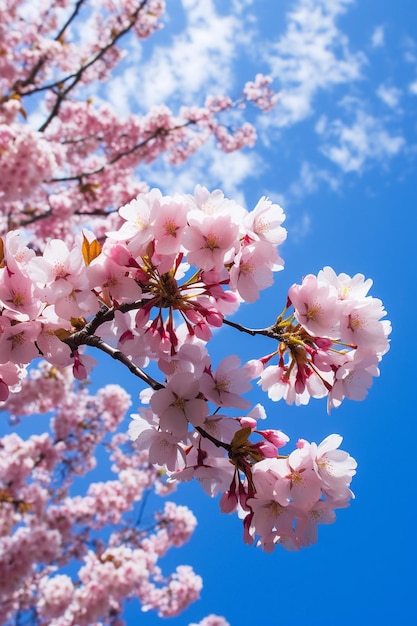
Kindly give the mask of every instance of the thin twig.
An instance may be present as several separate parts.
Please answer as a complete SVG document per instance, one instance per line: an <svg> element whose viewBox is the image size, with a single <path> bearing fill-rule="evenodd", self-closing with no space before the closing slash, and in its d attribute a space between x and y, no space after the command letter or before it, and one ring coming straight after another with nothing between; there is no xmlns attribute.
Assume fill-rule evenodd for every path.
<svg viewBox="0 0 417 626"><path fill-rule="evenodd" d="M158 382L137 366L124 354L120 351L107 344L98 336L89 334L84 329L64 340L74 352L80 345L88 345L96 348L107 354L124 365L131 373L145 382L150 387L154 390L163 389L164 385ZM76 340L73 339L76 335Z"/></svg>
<svg viewBox="0 0 417 626"><path fill-rule="evenodd" d="M199 432L201 436L205 438L210 440L216 447L222 447L228 452L232 451L231 450L231 445L218 440L207 432L201 427L197 426L194 426L195 430Z"/></svg>
<svg viewBox="0 0 417 626"><path fill-rule="evenodd" d="M261 329L252 329L245 327L239 323L233 322L224 318L223 323L251 336L262 335L269 337L276 340L280 341L281 335L279 331L273 326Z"/></svg>

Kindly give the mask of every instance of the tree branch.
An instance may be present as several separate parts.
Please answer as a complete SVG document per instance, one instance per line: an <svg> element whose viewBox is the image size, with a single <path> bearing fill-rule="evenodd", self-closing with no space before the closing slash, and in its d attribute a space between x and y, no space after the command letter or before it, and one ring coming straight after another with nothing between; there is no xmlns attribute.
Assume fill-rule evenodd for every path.
<svg viewBox="0 0 417 626"><path fill-rule="evenodd" d="M82 65L77 72L68 76L52 85L44 86L41 90L52 89L60 85L73 79L71 83L63 90L56 93L56 100L48 117L38 130L40 132L44 132L47 127L58 113L62 103L68 94L81 79L86 70L93 65L104 56L106 52L112 48L116 44L118 40L132 29L135 24L140 12L147 3L147 0L143 0L130 17L128 25L112 37L108 44L104 46L93 56L91 60Z"/></svg>
<svg viewBox="0 0 417 626"><path fill-rule="evenodd" d="M122 158L131 154L145 146L151 141L161 136L167 136L175 131L197 123L199 120L188 120L188 121L168 129L160 128L156 130L147 138L130 148L117 154L106 162L107 163L96 169L88 172L83 172L80 174L59 178L55 178L44 182L48 183L77 181L81 184L83 178L85 178L102 173L107 166L112 165Z"/></svg>
<svg viewBox="0 0 417 626"><path fill-rule="evenodd" d="M47 89L49 87L36 88L29 92L22 93L20 90L21 87L25 87L33 82L36 76L47 60L46 56L40 58L33 68L28 76L25 80L18 80L14 85L12 91L21 96L26 95L30 95L33 93ZM78 0L73 12L53 40L58 41L62 38L65 31L78 14L80 7L84 4L85 0ZM59 84L59 81L52 86L55 87Z"/></svg>
<svg viewBox="0 0 417 626"><path fill-rule="evenodd" d="M140 368L133 363L129 358L120 351L105 343L100 337L86 333L84 329L64 341L74 351L81 345L88 345L96 348L102 351L121 363L133 374L142 380L154 390L163 389L164 385L160 383L147 374ZM72 340L76 335L77 337L76 341Z"/></svg>
<svg viewBox="0 0 417 626"><path fill-rule="evenodd" d="M231 450L231 445L220 441L205 431L202 427L196 426L194 426L195 430L199 432L202 437L206 438L212 442L216 447L222 447L229 453Z"/></svg>
<svg viewBox="0 0 417 626"><path fill-rule="evenodd" d="M281 341L282 335L280 331L275 326L271 326L263 329L250 329L238 323L228 320L224 318L223 323L240 331L241 332L251 335L251 336L262 335L266 336L278 341Z"/></svg>

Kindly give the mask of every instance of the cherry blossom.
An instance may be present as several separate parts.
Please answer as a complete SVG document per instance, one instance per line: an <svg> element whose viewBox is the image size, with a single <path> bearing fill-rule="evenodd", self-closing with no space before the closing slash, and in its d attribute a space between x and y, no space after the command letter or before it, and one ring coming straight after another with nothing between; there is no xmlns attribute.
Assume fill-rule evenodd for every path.
<svg viewBox="0 0 417 626"><path fill-rule="evenodd" d="M199 266L204 270L220 270L225 263L231 258L238 245L238 229L237 225L233 223L230 216L221 214L215 217L208 215L204 215L201 217L192 214L189 219L189 226L184 235L184 244L189 251L188 258L191 264Z"/></svg>
<svg viewBox="0 0 417 626"><path fill-rule="evenodd" d="M187 373L178 372L173 375L164 388L155 392L150 399L150 403L154 412L159 415L159 422L161 429L181 437L186 435L189 422L195 426L201 426L208 412L208 407L203 399L198 398L200 391L200 386L197 380L195 380Z"/></svg>
<svg viewBox="0 0 417 626"><path fill-rule="evenodd" d="M197 520L188 508L166 501L143 519L149 493L166 498L184 481L197 480L208 497L218 497L221 513L235 514L242 522L243 540L270 553L278 547L296 551L318 541L318 525L334 523L337 509L346 508L354 496L350 485L358 467L354 458L341 448L342 436L333 433L318 444L300 438L292 450L287 435L267 421L267 410L254 398L256 392L297 405L325 397L329 412L347 400L364 400L389 346L390 325L382 301L370 294L372 282L363 275L338 274L327 266L316 275L310 274L284 292L280 248L286 237L284 209L264 196L251 207L197 183L193 192L178 189L172 196L140 179L140 166L164 157L171 165L182 163L210 140L226 153L254 145L257 130L244 117L250 104L267 113L277 100L270 77L257 74L234 99L230 94L204 95L204 101L173 110L160 103L143 115L128 110L123 119L105 99L99 83L111 81L114 69L123 61L126 40L135 46L161 28L166 4L161 0L79 2L3 3L0 63L0 204L0 403L9 420L9 431L0 439L0 622L60 626L121 625L125 600L137 598L143 611L155 610L161 618L178 615L199 597L203 580L190 566L181 564L165 574L159 559L191 539ZM94 391L89 376L104 365L97 357L103 353L141 384L138 400L113 382ZM265 328L249 328L238 322L241 304L255 302L266 288L275 289L277 306ZM224 342L225 357L213 359L212 334L227 331L261 339L270 346L264 355L257 354L242 362L239 342ZM209 614L198 626L228 626L225 618ZM27 435L35 416L49 425L43 433Z"/></svg>

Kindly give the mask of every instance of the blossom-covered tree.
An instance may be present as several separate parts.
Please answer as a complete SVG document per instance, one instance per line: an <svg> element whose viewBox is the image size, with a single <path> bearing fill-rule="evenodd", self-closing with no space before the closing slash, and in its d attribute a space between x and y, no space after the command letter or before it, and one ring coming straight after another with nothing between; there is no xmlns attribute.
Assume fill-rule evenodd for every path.
<svg viewBox="0 0 417 626"><path fill-rule="evenodd" d="M363 400L387 348L390 326L381 301L368 294L372 283L362 275L336 274L329 266L293 285L267 328L249 329L235 320L241 302L254 303L284 267L278 249L286 237L283 209L263 196L251 211L218 190L210 191L197 183L193 192L168 195L137 178L137 165L165 157L173 166L186 160L213 136L219 148L227 152L253 145L257 134L251 124L226 125L225 115L253 105L267 113L276 100L268 77L258 75L243 87L240 97L207 96L204 106L185 106L175 113L164 106L153 107L145 117L134 113L122 120L110 106L89 96L92 85L109 80L123 55L123 42L129 37L149 38L160 26L165 4L158 0L96 1L92 7L84 0L59 2L2 0L0 32L0 231L0 401L12 425L30 415L51 415L50 430L24 438L13 431L0 440L0 614L2 623L17 622L22 615L35 624L60 625L122 624L123 601L136 596L145 610L154 609L162 616L176 615L197 598L203 581L188 565L164 577L157 561L170 547L182 545L191 535L197 521L187 508L166 502L150 527L131 514L137 503L145 503L150 489L165 497L181 482L197 478L208 496L220 496L220 511L237 514L242 519L244 540L272 553L277 544L295 551L316 541L318 524L333 522L336 509L346 507L353 495L350 486L357 462L340 448L342 437L333 433L318 444L300 438L293 451L282 453L289 439L282 431L261 426L266 416L262 403L253 406L245 396L255 381L271 400L304 405L312 398L327 398L329 412L345 399ZM141 404L127 427L124 419L132 399L120 386L111 383L91 394L86 383L101 351L115 359L142 383ZM268 337L272 352L245 362L226 352L221 363L213 363L209 346L213 331L224 326L253 337ZM115 479L103 482L90 479L86 493L80 493L79 483L106 453ZM223 618L208 616L200 626L225 626Z"/></svg>

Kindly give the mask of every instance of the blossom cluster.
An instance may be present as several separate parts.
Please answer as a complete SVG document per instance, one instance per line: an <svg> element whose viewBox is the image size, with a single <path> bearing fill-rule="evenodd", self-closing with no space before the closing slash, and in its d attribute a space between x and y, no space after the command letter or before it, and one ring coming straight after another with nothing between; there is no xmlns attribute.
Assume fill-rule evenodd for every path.
<svg viewBox="0 0 417 626"><path fill-rule="evenodd" d="M57 166L58 149L53 150L50 143L39 133L17 124L0 124L0 167L2 171L2 177L0 181L0 200L2 204L11 202L31 195L43 181L49 179Z"/></svg>
<svg viewBox="0 0 417 626"><path fill-rule="evenodd" d="M155 105L144 116L130 111L122 117L111 105L93 97L91 85L109 80L115 67L122 62L130 45L135 45L135 38L146 39L161 28L165 7L164 0L121 1L117 3L98 0L90 6L82 0L78 3L62 2L53 11L46 2L34 8L30 2L7 2L2 10L4 26L0 24L0 165L4 174L0 181L0 235L21 225L30 231L35 245L41 247L51 236L73 243L73 223L87 225L94 219L97 233L109 227L110 215L138 194L148 190L147 183L138 179L135 170L139 164L152 162L163 155L170 164L181 164L212 138L225 153L253 146L256 140L255 127L244 120L243 109L250 103L265 113L271 109L276 100L269 77L260 74L243 86L242 92L233 99L227 95L208 96L197 106L182 106L177 114L164 104Z"/></svg>
<svg viewBox="0 0 417 626"><path fill-rule="evenodd" d="M372 377L379 375L378 363L389 348L388 337L391 331L390 321L382 319L386 313L380 300L368 295L372 282L359 273L352 278L345 274L337 275L331 267L325 267L317 276L309 275L304 278L301 285L293 285L288 292L288 306L276 321L274 329L281 338L277 352L262 359L264 366L274 356L278 355L278 364L266 366L261 375L260 384L272 400L285 399L287 403L306 404L310 397L328 397L328 409L339 407L344 397L363 401L372 382ZM288 312L292 304L293 314Z"/></svg>
<svg viewBox="0 0 417 626"><path fill-rule="evenodd" d="M157 189L141 194L119 210L119 221L102 242L85 230L71 247L61 240L50 239L41 255L25 245L17 232L10 232L4 240L0 290L0 362L0 385L4 399L9 389L16 390L27 365L40 355L56 368L72 367L74 378L84 380L95 361L81 351L85 344L99 348L120 361L149 385L141 394L143 406L133 418L129 431L139 448L148 452L150 463L164 468L175 481L197 478L210 495L222 494L222 511L236 510L243 518L247 540L259 535L259 544L268 550L277 543L293 548L308 545L315 533L313 520L329 522L336 507L345 506L352 493L348 490L355 462L342 452L343 463L336 464L337 479L323 478L322 465L334 468L328 457L321 459L322 447L299 442L297 450L284 458L277 453L288 438L278 431L257 429L257 419L265 415L262 406L252 407L244 396L255 378L273 400L285 398L287 402L306 403L310 397L328 397L329 408L339 405L343 398L363 399L374 375L379 374L377 364L388 348L389 325L381 302L367 294L372 283L361 275L351 278L328 268L290 288L283 313L267 329L249 330L227 318L243 302L255 302L261 290L273 284L273 273L284 267L277 248L286 238L282 208L263 197L251 212L218 191L211 192L198 185L193 195L164 196ZM229 355L215 367L207 348L213 329L227 324L243 332L266 335L278 346L270 355L242 364L237 355ZM159 381L147 374L147 365L155 361L165 380ZM241 417L229 418L223 413L229 409L246 412ZM58 438L66 438L68 430L60 430ZM267 365L276 356L278 365ZM340 439L329 439L338 448Z"/></svg>
<svg viewBox="0 0 417 626"><path fill-rule="evenodd" d="M247 543L253 543L254 537L259 536L259 544L267 551L271 552L277 543L290 550L298 549L316 542L318 525L332 523L335 518L335 509L346 507L353 495L349 487L352 477L356 472L356 461L347 453L338 449L342 441L339 435L331 435L318 445L302 440L298 441L296 449L287 457L266 458L254 465L252 472L254 494L246 500L246 506L241 506L247 512L244 518L245 536Z"/></svg>
<svg viewBox="0 0 417 626"><path fill-rule="evenodd" d="M220 191L209 193L205 188L197 187L194 196L182 195L164 197L157 189L142 195L119 210L123 222L118 230L110 232L102 247L88 232L70 247L60 240L49 240L41 256L25 245L17 231L9 232L4 241L2 266L0 270L0 347L0 382L3 400L7 395L7 385L16 388L25 366L40 355L58 368L73 364L75 378L84 378L89 366L89 357L81 355L69 339L96 314L95 325L101 324L100 334L115 343L115 347L141 366L152 360L181 361L200 359L204 345L192 340L199 338L207 342L211 335L211 327L220 327L225 314L236 309L241 300L254 301L262 288L272 284L274 271L283 268L276 247L287 236L281 225L285 215L279 207L263 197L252 212L225 198ZM193 354L187 360L184 355L190 349ZM185 328L178 325L177 315Z"/></svg>
<svg viewBox="0 0 417 626"><path fill-rule="evenodd" d="M288 455L282 455L280 450L290 440L283 432L272 429L259 429L258 419L266 417L263 408L258 404L243 418L231 418L219 413L204 417L202 400L190 399L177 387L168 404L166 390L157 391L150 399L152 409L143 409L133 416L128 432L139 448L149 449L149 460L156 465L166 467L173 482L196 479L209 496L221 495L220 508L223 513L236 512L243 520L244 538L247 543L257 545L270 552L278 545L290 550L297 550L316 542L318 525L335 521L335 509L347 507L353 495L349 487L356 468L356 461L347 453L338 449L342 441L340 435L330 435L319 445L299 439L295 450ZM186 419L187 413L195 429L194 433L180 434L176 423Z"/></svg>
<svg viewBox="0 0 417 626"><path fill-rule="evenodd" d="M329 411L347 398L363 400L388 346L389 326L382 303L368 294L372 282L360 274L350 277L327 268L290 288L284 310L267 328L249 329L230 319L242 302L253 303L284 266L278 248L286 238L282 208L263 197L251 211L216 191L197 186L193 194L164 195L136 178L135 168L164 155L171 165L181 164L211 138L224 153L255 145L256 131L239 113L250 103L267 113L277 100L269 77L258 74L235 99L225 95L207 96L202 105L181 107L177 115L162 103L141 116L129 111L122 120L109 104L91 97L93 83L107 80L124 55L120 42L129 32L143 40L161 27L164 0L138 0L38 3L11 0L3 4L0 32L0 206L0 408L8 411L12 427L29 414L52 414L49 431L22 439L15 431L0 439L0 623L28 621L55 626L122 625L123 600L138 597L144 611L155 609L162 618L177 615L199 596L202 580L189 566L181 565L165 578L157 562L172 547L180 547L191 537L197 521L189 509L166 501L149 526L141 523L147 492L169 495L181 481L197 480L209 496L219 496L222 513L236 513L243 522L244 540L271 553L277 544L294 551L316 542L318 525L334 522L336 509L348 506L357 462L340 448L342 437L332 434L319 444L299 438L294 451L282 454L289 438L281 431L259 426L266 414L261 404L253 406L245 397L255 379L271 399L304 405L311 398L327 397ZM125 391L113 383L90 395L85 381L96 363L85 346L107 353L147 385L127 432L121 423L132 402ZM208 348L213 331L225 325L252 336L262 335L273 342L273 352L245 363L232 353L216 364ZM74 495L74 480L93 470L107 452L113 479L91 482L83 495ZM199 626L228 626L224 618L210 615Z"/></svg>
<svg viewBox="0 0 417 626"><path fill-rule="evenodd" d="M139 598L143 610L153 610L166 617L178 614L200 595L202 579L188 566L180 564L171 575L163 576L158 561L170 548L182 546L192 536L197 520L187 507L167 501L148 530L134 511L149 489L165 495L172 490L161 474L149 464L146 452L139 450L120 433L113 435L120 425L131 403L129 395L119 385L107 385L94 395L75 387L73 378L44 363L23 380L21 393L12 395L6 407L16 420L31 411L40 414L53 412L51 432L22 439L14 432L2 437L0 449L0 623L5 624L15 617L35 611L40 624L60 626L90 626L94 623L113 623L121 615L125 598ZM97 449L103 442L112 462L113 480L91 482L85 495L72 495L75 477L86 476L95 466ZM61 572L71 562L74 575ZM54 387L56 395L49 396Z"/></svg>

